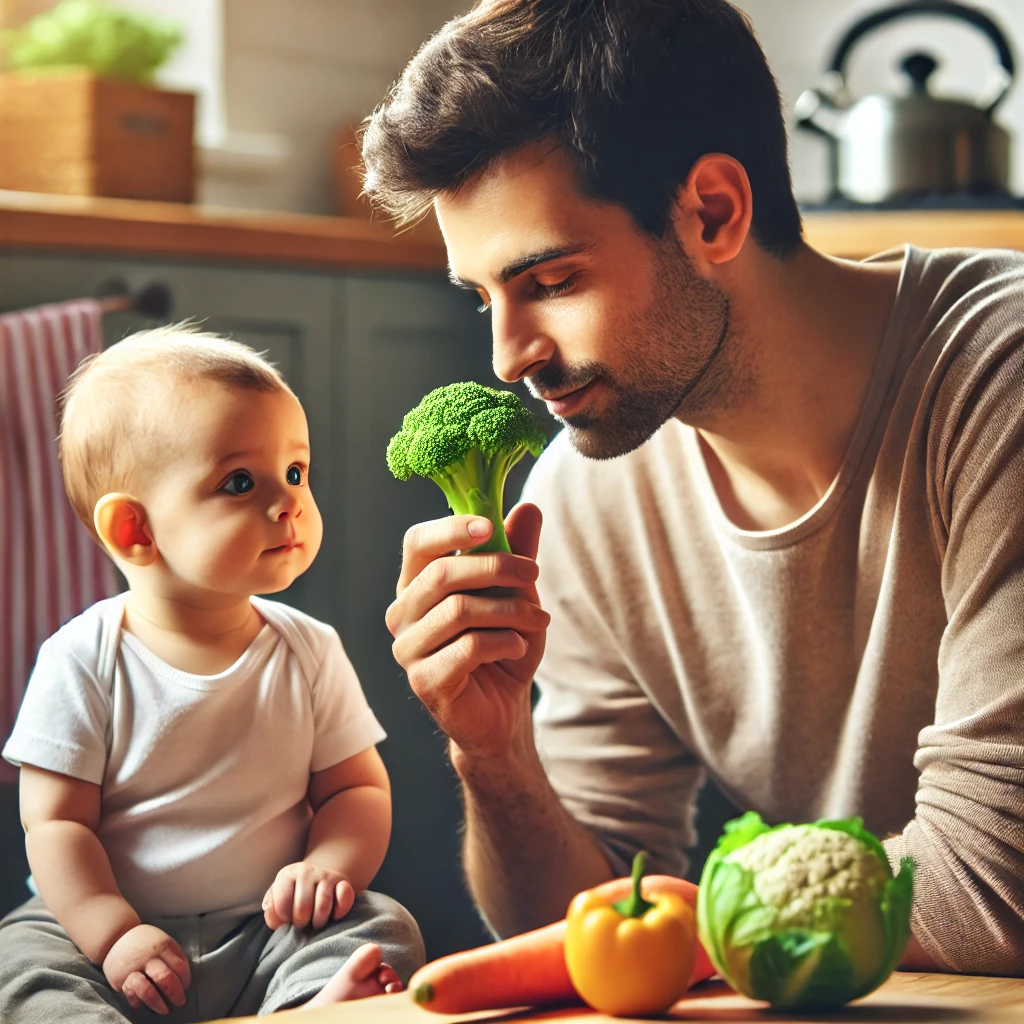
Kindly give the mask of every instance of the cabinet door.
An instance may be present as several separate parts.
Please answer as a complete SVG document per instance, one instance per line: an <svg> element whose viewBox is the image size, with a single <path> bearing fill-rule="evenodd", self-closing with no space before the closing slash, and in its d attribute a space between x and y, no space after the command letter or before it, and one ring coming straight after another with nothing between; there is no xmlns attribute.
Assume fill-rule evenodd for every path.
<svg viewBox="0 0 1024 1024"><path fill-rule="evenodd" d="M331 489L320 490L318 482L341 472L331 448L331 299L332 279L324 275L213 266L209 267L120 258L62 257L26 253L0 255L0 309L6 310L96 295L112 281L122 282L133 294L150 282L162 282L170 288L173 301L171 321L191 321L203 329L234 338L264 353L276 364L303 403L309 421L312 454L311 481L325 524L325 536L336 535L336 511L330 504ZM324 620L335 622L333 611L340 596L334 592L338 575L330 565L337 552L323 551L307 573L278 597ZM105 344L113 344L133 331L157 325L135 313L111 313L104 317Z"/></svg>
<svg viewBox="0 0 1024 1024"><path fill-rule="evenodd" d="M416 698L391 653L392 639L383 621L386 610L395 595L404 533L413 524L450 515L443 493L434 483L416 478L400 483L390 474L384 458L388 441L400 428L403 416L433 387L470 379L497 386L491 367L490 317L476 314L477 300L439 278L419 281L365 277L346 281L339 289L339 321L345 324L346 351L337 384L344 435L337 440L346 452L347 477L340 479L337 503L344 511L345 572L342 635L371 702L389 734L381 749L393 782L394 826L389 854L375 884L407 906L421 924L430 958L489 940L463 883L458 833L462 817L458 782L447 760L444 738Z"/></svg>

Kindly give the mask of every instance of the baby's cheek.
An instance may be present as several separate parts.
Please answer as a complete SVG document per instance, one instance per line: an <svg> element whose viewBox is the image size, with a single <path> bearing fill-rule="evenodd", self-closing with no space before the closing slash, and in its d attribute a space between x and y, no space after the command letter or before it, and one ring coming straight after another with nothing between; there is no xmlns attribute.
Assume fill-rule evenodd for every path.
<svg viewBox="0 0 1024 1024"><path fill-rule="evenodd" d="M223 583L247 571L262 552L262 542L256 544L253 539L226 528L221 524L211 523L199 528L196 533L194 546L188 557L191 564L190 571L196 581L207 585Z"/></svg>
<svg viewBox="0 0 1024 1024"><path fill-rule="evenodd" d="M304 543L308 550L310 562L314 558L322 543L324 531L323 521L317 505L313 504L304 511L308 518L305 529L307 539Z"/></svg>

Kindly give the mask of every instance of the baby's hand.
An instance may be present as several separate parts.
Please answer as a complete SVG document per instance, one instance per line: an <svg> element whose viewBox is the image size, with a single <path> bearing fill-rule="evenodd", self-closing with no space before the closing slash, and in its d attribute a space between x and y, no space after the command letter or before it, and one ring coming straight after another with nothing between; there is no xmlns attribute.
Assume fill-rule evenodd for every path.
<svg viewBox="0 0 1024 1024"><path fill-rule="evenodd" d="M185 990L189 987L191 979L189 963L181 947L170 935L153 925L141 924L130 929L115 942L104 959L102 969L111 986L124 994L133 1009L140 1009L144 1004L159 1015L169 1013L166 1000L176 1006L185 1004Z"/></svg>
<svg viewBox="0 0 1024 1024"><path fill-rule="evenodd" d="M299 929L311 924L315 930L320 930L331 920L339 920L349 912L355 900L355 891L348 879L339 872L302 862L286 865L279 871L273 884L264 897L263 906L266 925L273 930L289 923Z"/></svg>

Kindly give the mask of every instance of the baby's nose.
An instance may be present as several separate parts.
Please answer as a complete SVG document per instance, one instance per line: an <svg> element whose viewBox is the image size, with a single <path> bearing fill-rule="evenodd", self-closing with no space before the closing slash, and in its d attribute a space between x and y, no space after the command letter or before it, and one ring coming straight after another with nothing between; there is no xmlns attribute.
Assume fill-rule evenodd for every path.
<svg viewBox="0 0 1024 1024"><path fill-rule="evenodd" d="M270 519L277 521L288 518L297 518L301 513L301 502L297 493L286 491L272 504L268 511Z"/></svg>

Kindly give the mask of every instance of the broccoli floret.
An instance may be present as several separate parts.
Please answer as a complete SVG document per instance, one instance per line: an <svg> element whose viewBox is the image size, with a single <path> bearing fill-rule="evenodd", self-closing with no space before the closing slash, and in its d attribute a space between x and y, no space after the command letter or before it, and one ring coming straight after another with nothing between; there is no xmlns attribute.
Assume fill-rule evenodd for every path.
<svg viewBox="0 0 1024 1024"><path fill-rule="evenodd" d="M492 537L473 551L510 551L503 524L503 491L508 472L528 452L537 457L547 440L543 424L514 394L470 382L447 385L429 392L404 418L401 431L392 438L387 449L387 465L396 478L404 481L415 475L429 478L441 487L454 514L473 514L487 517L494 526Z"/></svg>

